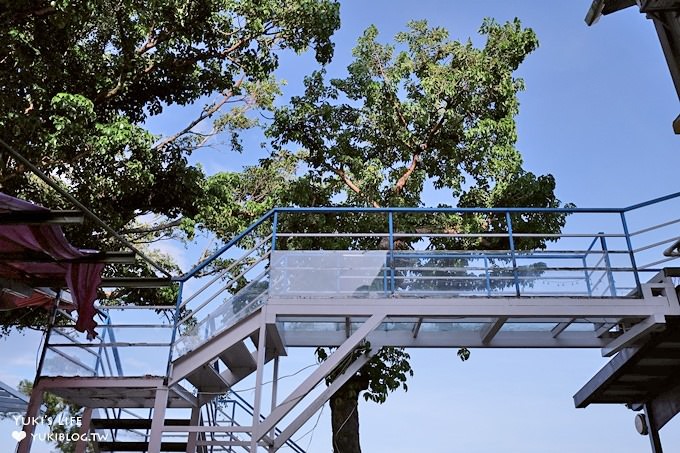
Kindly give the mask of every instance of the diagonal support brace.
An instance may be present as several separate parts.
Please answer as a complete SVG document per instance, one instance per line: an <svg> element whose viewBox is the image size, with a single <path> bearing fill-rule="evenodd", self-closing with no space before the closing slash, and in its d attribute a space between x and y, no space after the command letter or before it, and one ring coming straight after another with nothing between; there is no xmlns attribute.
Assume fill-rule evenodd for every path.
<svg viewBox="0 0 680 453"><path fill-rule="evenodd" d="M279 405L270 414L260 425L254 428L253 436L259 441L281 421L316 385L333 371L338 365L343 360L374 330L380 325L387 314L383 313L375 313L341 345L307 378Z"/></svg>
<svg viewBox="0 0 680 453"><path fill-rule="evenodd" d="M367 353L354 360L341 375L337 376L333 382L299 415L287 426L275 440L274 449L275 451L282 447L289 440L291 436L301 428L309 419L316 412L331 398L333 394L353 376L367 363L373 358L381 346L371 344L371 350Z"/></svg>

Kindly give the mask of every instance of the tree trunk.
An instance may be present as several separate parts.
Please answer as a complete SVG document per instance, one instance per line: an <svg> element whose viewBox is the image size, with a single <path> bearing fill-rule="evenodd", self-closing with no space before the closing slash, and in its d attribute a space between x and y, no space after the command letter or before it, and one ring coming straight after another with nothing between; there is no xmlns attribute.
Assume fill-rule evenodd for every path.
<svg viewBox="0 0 680 453"><path fill-rule="evenodd" d="M359 376L355 375L334 393L330 400L332 430L333 436L333 453L361 453L359 434L359 416L358 411L359 395L361 391L366 389L368 383L366 379Z"/></svg>

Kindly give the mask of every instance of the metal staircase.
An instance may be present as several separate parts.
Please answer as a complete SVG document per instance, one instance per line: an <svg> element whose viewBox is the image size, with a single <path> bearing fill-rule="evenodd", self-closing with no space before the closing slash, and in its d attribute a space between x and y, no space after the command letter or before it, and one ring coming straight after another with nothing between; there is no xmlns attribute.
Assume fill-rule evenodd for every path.
<svg viewBox="0 0 680 453"><path fill-rule="evenodd" d="M141 431L135 445L100 440L100 451L206 451L212 447L228 451L275 451L285 445L302 452L290 439L329 398L383 346L428 347L600 348L605 356L612 356L666 328L667 320L680 316L674 277L666 271L677 257L662 254L680 238L675 230L680 219L664 220L649 226L649 212L668 214L672 209L658 210L665 203L680 201L677 195L622 209L463 208L417 209L284 208L273 210L188 273L178 278L179 294L172 322L163 325L165 340L128 341L108 318L98 344L80 344L68 329L56 323L47 342L35 394L48 391L91 408L145 408L149 411L144 421L91 422L86 432ZM422 215L473 216L482 215L505 219L502 230L461 232L410 231L399 228L401 217ZM334 347L330 357L304 376L288 395L278 395L279 365L290 347ZM315 229L313 220L294 231L281 230L286 215L336 218L353 215L361 226L361 216L381 216L385 221L381 231L346 231ZM559 234L522 230L520 222L534 214L567 215L567 224ZM255 397L250 404L235 397L232 387L246 379L254 379ZM138 373L123 372L121 365L141 358L148 360ZM461 247L472 240L508 246L490 249ZM225 401L246 414L219 419L218 414L225 414ZM70 372L49 369L55 358L66 359ZM361 346L368 352L348 365L345 359ZM138 320L140 337L150 336L149 324ZM272 389L264 392L264 372L272 372ZM355 245L338 248L328 247L334 240ZM394 245L407 239L413 247L407 250ZM321 385L331 373L336 377L327 387ZM23 441L18 451L29 451L30 443ZM150 372L152 359L159 361L155 372ZM532 248L521 248L522 243L541 244ZM40 399L36 396L31 403L34 410ZM145 353L152 348L158 348L159 354ZM170 415L179 410L183 417Z"/></svg>

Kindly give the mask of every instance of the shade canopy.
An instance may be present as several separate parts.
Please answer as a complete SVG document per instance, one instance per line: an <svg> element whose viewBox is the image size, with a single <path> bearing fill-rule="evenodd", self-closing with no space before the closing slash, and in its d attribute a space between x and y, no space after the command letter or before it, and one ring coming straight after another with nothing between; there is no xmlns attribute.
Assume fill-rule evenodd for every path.
<svg viewBox="0 0 680 453"><path fill-rule="evenodd" d="M42 306L49 305L53 299L49 292L39 289L44 286L68 288L78 316L76 327L80 332L88 332L88 336L96 336L94 329L96 328L94 303L101 280L101 273L105 264L97 261L98 252L90 250L81 250L70 244L58 223L53 223L46 219L55 218L49 209L0 193L0 308L8 309L32 306ZM22 215L26 223L16 222Z"/></svg>

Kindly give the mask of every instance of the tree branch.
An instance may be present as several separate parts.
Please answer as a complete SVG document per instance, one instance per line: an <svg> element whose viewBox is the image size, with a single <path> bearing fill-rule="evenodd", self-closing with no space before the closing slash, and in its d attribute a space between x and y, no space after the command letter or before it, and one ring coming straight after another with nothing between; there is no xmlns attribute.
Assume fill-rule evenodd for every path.
<svg viewBox="0 0 680 453"><path fill-rule="evenodd" d="M165 223L162 223L154 226L146 227L140 227L122 230L121 233L124 234L140 234L156 232L179 226L182 220L183 219L179 218Z"/></svg>
<svg viewBox="0 0 680 453"><path fill-rule="evenodd" d="M404 174L400 178L395 185L393 189L394 192L397 193L401 192L401 191L407 182L408 179L415 170L420 156L420 151L413 154L412 162Z"/></svg>
<svg viewBox="0 0 680 453"><path fill-rule="evenodd" d="M155 150L162 150L170 144L182 136L188 133L197 125L217 112L222 106L226 104L233 95L234 89L238 89L243 83L245 76L242 76L236 83L233 89L228 92L224 93L222 99L206 110L202 111L200 115L180 131L165 139L155 146L154 147Z"/></svg>
<svg viewBox="0 0 680 453"><path fill-rule="evenodd" d="M389 97L391 98L393 106L398 118L405 130L409 138L410 144L400 139L404 145L405 145L409 148L414 148L413 139L408 128L408 123L401 109L401 105L397 96L386 75L384 66L381 60L374 54L374 59L379 72L385 84L389 90Z"/></svg>
<svg viewBox="0 0 680 453"><path fill-rule="evenodd" d="M333 167L329 167L332 172L339 176L350 189L359 195L364 195L362 191L349 177L342 169L337 169ZM373 207L378 208L382 207L378 203L373 200L369 200Z"/></svg>

